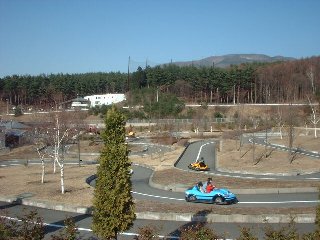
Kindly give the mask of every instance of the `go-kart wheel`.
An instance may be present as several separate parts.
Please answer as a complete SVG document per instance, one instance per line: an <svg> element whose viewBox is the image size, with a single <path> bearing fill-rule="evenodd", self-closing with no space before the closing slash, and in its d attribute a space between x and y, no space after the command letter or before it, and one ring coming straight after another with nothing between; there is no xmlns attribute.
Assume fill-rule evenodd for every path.
<svg viewBox="0 0 320 240"><path fill-rule="evenodd" d="M214 200L214 201L216 204L220 204L223 203L223 198L219 196L217 196Z"/></svg>
<svg viewBox="0 0 320 240"><path fill-rule="evenodd" d="M197 200L195 195L190 195L186 197L186 201L189 202L196 201Z"/></svg>

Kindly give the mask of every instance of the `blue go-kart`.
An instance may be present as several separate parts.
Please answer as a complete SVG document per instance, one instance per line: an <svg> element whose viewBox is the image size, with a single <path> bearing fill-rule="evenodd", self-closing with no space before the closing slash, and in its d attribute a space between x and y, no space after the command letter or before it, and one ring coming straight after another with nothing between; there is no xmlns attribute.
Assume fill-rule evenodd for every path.
<svg viewBox="0 0 320 240"><path fill-rule="evenodd" d="M238 200L235 194L229 191L228 189L218 188L213 189L210 193L205 193L201 192L199 186L195 185L195 186L188 188L185 192L185 198L187 202L203 202L207 203L226 204L233 204L238 202Z"/></svg>

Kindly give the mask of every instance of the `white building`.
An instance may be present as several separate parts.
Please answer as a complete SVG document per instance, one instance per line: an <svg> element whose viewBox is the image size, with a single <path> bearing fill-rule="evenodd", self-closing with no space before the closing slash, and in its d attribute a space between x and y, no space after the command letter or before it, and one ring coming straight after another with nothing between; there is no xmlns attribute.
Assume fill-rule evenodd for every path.
<svg viewBox="0 0 320 240"><path fill-rule="evenodd" d="M118 103L123 101L126 100L125 94L103 94L101 95L97 95L85 96L84 99L88 100L90 103L90 107L100 106L105 105L110 105L114 103Z"/></svg>
<svg viewBox="0 0 320 240"><path fill-rule="evenodd" d="M86 99L79 97L76 98L71 100L72 101L67 101L62 104L66 103L67 104L71 102L71 107L72 109L76 108L85 109L90 108L90 102Z"/></svg>

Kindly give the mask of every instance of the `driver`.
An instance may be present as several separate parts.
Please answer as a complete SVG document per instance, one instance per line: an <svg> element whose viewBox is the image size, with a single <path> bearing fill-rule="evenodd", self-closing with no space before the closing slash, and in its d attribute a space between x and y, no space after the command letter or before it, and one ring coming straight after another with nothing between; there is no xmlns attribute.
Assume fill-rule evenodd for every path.
<svg viewBox="0 0 320 240"><path fill-rule="evenodd" d="M212 182L212 178L210 176L207 180L207 181L204 186L203 186L206 192L207 193L211 192L215 187Z"/></svg>
<svg viewBox="0 0 320 240"><path fill-rule="evenodd" d="M210 193L215 187L212 183L213 182L208 182L206 186L206 193Z"/></svg>
<svg viewBox="0 0 320 240"><path fill-rule="evenodd" d="M205 193L205 188L204 190L203 183L202 182L198 182L197 186L199 191L203 193Z"/></svg>

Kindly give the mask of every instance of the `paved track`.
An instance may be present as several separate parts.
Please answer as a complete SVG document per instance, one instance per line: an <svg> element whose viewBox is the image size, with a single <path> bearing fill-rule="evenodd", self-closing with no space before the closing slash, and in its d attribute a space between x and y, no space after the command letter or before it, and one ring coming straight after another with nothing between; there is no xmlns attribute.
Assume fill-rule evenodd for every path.
<svg viewBox="0 0 320 240"><path fill-rule="evenodd" d="M245 207L276 207L314 206L319 203L317 191L310 192L290 193L283 193L275 188L275 191L264 194L260 192L251 192L251 194L242 194L241 191L236 194L239 200L239 204L231 205L230 208ZM168 186L157 186L157 188L151 186L156 186L149 181L152 174L152 170L141 166L133 166L134 174L132 175L133 191L134 197L138 199L145 199L168 203L172 203L195 204L185 202L184 197L184 191L186 186L178 187L174 189L176 191L170 191L164 190ZM216 174L233 176L237 177L266 178L266 176L262 176L241 174L223 173L215 169L214 157L215 155L215 147L213 141L209 140L210 141L201 141L190 144L181 157L175 167L190 171L187 167L189 163L194 162L194 160L203 156L212 170L208 173L214 175ZM306 176L272 176L272 177L281 179L306 178ZM208 175L204 173L198 173L203 175L205 180ZM71 164L79 164L76 160L75 162L68 162ZM318 174L314 174L314 176L318 176ZM10 163L10 161L6 161L5 162ZM94 181L92 183L94 186Z"/></svg>
<svg viewBox="0 0 320 240"><path fill-rule="evenodd" d="M183 170L189 170L187 166L194 161L203 157L206 163L210 167L210 171L205 174L209 174L221 176L226 176L238 178L260 179L264 179L294 180L320 180L320 173L316 172L308 174L275 174L271 173L263 174L256 174L233 172L227 172L221 171L216 167L215 163L216 151L215 146L215 142L211 140L203 140L190 144L187 148L184 153L176 164L176 167ZM306 155L311 154L315 161L320 161L320 156L317 155L305 150L300 150L300 153ZM255 144L265 144L264 137L260 138L255 138ZM288 148L281 146L280 145L279 150L288 151ZM277 145L272 146L277 148ZM251 141L249 137L248 141Z"/></svg>
<svg viewBox="0 0 320 240"><path fill-rule="evenodd" d="M260 224L266 219L275 226L281 226L281 223L290 222L290 217L283 215L266 214L263 216L245 215L247 216L231 215L221 215L217 216L213 214L196 217L192 214L156 213L137 213L137 219L134 224L133 228L119 236L119 239L132 239L137 232L137 227L149 225L151 221L156 226L162 226L160 233L164 236L171 236L167 239L178 239L179 233L179 227L189 225L195 221L206 221L208 227L221 234L228 232L227 239L235 239L239 234L239 226L248 226L255 229L258 234L259 238L263 237L263 228ZM307 193L292 193L280 194L276 193L264 194L237 194L240 203L228 206L228 208L247 207L284 207L314 206L319 203L317 191ZM135 199L147 199L159 202L173 203L194 204L185 202L184 197L184 188L177 189L177 192L162 190L168 186L163 186L156 188L150 186L150 178L153 171L145 167L133 165L134 174L132 175L133 191ZM82 237L93 237L91 226L91 216L87 214L80 214L90 212L89 209L69 208L65 208L62 204L56 207L49 203L47 207L43 202L39 202L41 207L56 209L60 211L56 211L36 208L47 224L46 230L48 236L52 233L56 233L57 229L63 227L63 220L67 216L72 216L81 230ZM212 141L201 141L190 145L186 150L176 166L188 171L187 165L202 156L207 160L209 165L212 170L210 174L216 174L227 175L216 170L213 156L215 156L215 148ZM297 228L299 233L314 231L315 227L314 220L314 215L296 215ZM21 206L14 204L0 203L0 209L11 210L8 216L17 217L22 217ZM20 164L24 164L25 161L12 160L14 161L6 161L5 166ZM22 204L37 206L37 202L22 199ZM137 154L147 154L146 151L159 151L149 147ZM250 176L241 174L236 177L254 177L263 178L266 176ZM68 164L78 164L77 160ZM83 164L92 164L92 162L83 162ZM14 215L14 213L20 213L20 215ZM204 173L204 178L208 177ZM0 201L4 199L0 196ZM164 148L163 151L169 150ZM36 163L31 161L30 164ZM302 176L294 176L299 178ZM64 210L68 212L60 212Z"/></svg>
<svg viewBox="0 0 320 240"><path fill-rule="evenodd" d="M46 234L45 239L51 239L50 236L54 234L58 234L62 227L64 227L64 221L66 217L72 217L80 233L79 239L97 239L91 230L92 224L92 216L89 214L82 214L63 211L57 211L29 206L24 206L12 204L0 201L0 209L4 211L7 214L2 216L8 219L23 219L25 213L31 211L35 211L42 217L45 224L45 230ZM132 240L134 236L138 233L139 228L147 226L155 226L159 230L158 233L162 236L166 236L166 239L177 240L180 233L180 228L184 228L196 223L191 221L188 222L184 221L137 219L134 223L133 227L123 233L119 234L118 239L121 240ZM261 223L239 223L235 222L225 223L213 222L215 223L206 223L206 226L227 239L235 239L239 236L241 227L249 227L254 230L255 234L259 239L263 239L264 235L264 229L266 225ZM300 234L314 231L316 226L314 224L306 223L296 223L296 229ZM287 224L276 223L268 225L276 228L285 227Z"/></svg>

